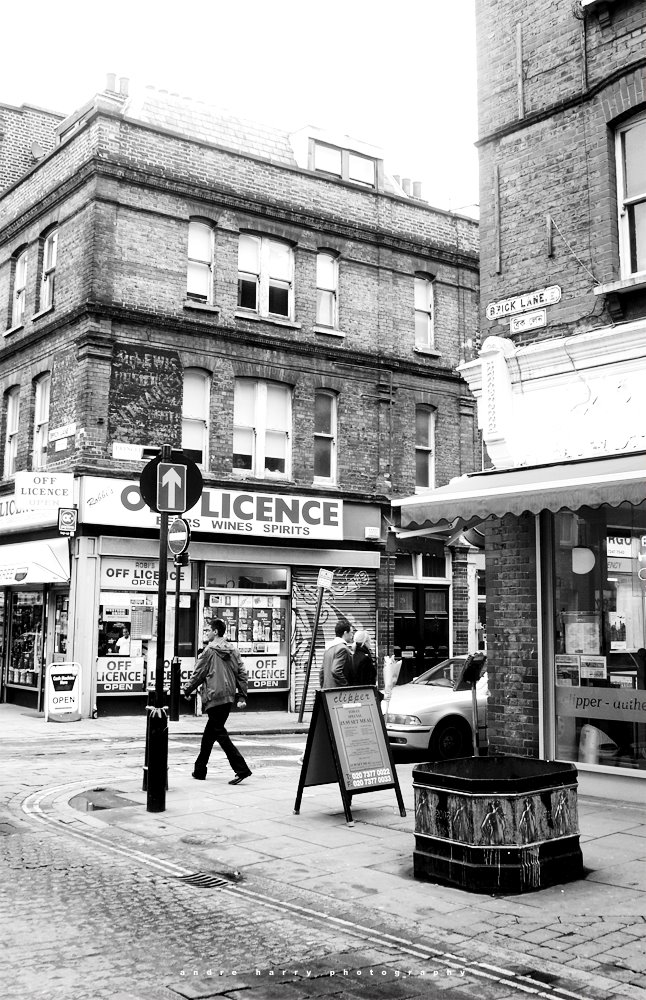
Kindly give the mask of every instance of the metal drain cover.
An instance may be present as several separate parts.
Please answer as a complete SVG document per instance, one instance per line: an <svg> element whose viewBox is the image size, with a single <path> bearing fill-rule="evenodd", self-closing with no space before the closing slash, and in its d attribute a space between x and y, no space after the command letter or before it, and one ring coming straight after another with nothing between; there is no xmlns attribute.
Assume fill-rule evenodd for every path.
<svg viewBox="0 0 646 1000"><path fill-rule="evenodd" d="M201 888L218 888L227 887L233 884L231 880L218 875L200 872L196 872L185 876L178 876L178 879L186 884Z"/></svg>

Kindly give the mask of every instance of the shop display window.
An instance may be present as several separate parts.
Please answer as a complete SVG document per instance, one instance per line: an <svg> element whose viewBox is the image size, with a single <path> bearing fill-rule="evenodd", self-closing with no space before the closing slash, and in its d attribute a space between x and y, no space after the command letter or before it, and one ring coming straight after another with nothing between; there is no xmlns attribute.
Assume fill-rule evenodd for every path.
<svg viewBox="0 0 646 1000"><path fill-rule="evenodd" d="M43 596L42 592L16 592L12 597L10 631L10 648L7 683L16 686L37 688L41 677L43 646Z"/></svg>
<svg viewBox="0 0 646 1000"><path fill-rule="evenodd" d="M64 660L67 655L68 649L68 626L69 604L69 594L55 594L54 644L53 649L54 658L58 660Z"/></svg>
<svg viewBox="0 0 646 1000"><path fill-rule="evenodd" d="M625 504L616 507L584 508L575 513L564 512L554 515L554 648L553 663L556 721L556 757L583 763L646 770L646 504L635 507Z"/></svg>

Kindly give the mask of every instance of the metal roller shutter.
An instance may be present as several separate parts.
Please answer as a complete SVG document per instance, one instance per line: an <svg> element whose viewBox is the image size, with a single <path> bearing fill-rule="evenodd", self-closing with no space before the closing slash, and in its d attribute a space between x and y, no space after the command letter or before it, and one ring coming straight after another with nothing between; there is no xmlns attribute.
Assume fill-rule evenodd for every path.
<svg viewBox="0 0 646 1000"><path fill-rule="evenodd" d="M377 598L377 574L374 570L351 569L334 569L333 589L324 593L315 649L307 695L306 712L312 711L315 691L318 687L318 676L324 649L328 642L334 638L334 628L339 618L347 618L355 629L365 628L372 638L376 655ZM315 615L318 592L317 584L318 570L307 567L299 567L292 570L292 620L291 651L292 671L291 710L298 711L300 707Z"/></svg>

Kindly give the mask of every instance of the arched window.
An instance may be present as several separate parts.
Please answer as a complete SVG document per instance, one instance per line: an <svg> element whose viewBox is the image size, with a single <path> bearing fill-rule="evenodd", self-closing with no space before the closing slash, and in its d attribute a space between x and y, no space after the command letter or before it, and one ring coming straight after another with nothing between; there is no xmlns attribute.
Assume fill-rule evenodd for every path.
<svg viewBox="0 0 646 1000"><path fill-rule="evenodd" d="M279 383L250 379L237 379L235 384L234 401L233 466L235 472L247 474L257 478L287 478L291 476L291 389Z"/></svg>
<svg viewBox="0 0 646 1000"><path fill-rule="evenodd" d="M5 437L3 473L5 479L14 475L16 470L20 407L20 388L16 385L6 393L5 400Z"/></svg>
<svg viewBox="0 0 646 1000"><path fill-rule="evenodd" d="M316 325L334 329L338 329L338 313L337 309L338 287L338 262L336 256L330 252L322 251L317 254L317 298Z"/></svg>
<svg viewBox="0 0 646 1000"><path fill-rule="evenodd" d="M13 259L13 277L12 302L10 325L11 328L20 326L24 324L26 291L27 267L27 248L25 248Z"/></svg>
<svg viewBox="0 0 646 1000"><path fill-rule="evenodd" d="M57 262L58 229L53 229L45 236L41 238L42 242L41 250L42 254L38 311L42 312L54 306L55 282L55 274Z"/></svg>
<svg viewBox="0 0 646 1000"><path fill-rule="evenodd" d="M617 134L617 168L621 274L624 278L646 272L646 114L642 114L619 127Z"/></svg>
<svg viewBox="0 0 646 1000"><path fill-rule="evenodd" d="M416 490L422 491L435 488L435 411L432 407L420 405L416 407L416 427L415 448L416 470Z"/></svg>
<svg viewBox="0 0 646 1000"><path fill-rule="evenodd" d="M319 390L315 394L314 437L314 481L331 484L336 482L337 471L336 466L337 440L337 399L334 393L324 390Z"/></svg>
<svg viewBox="0 0 646 1000"><path fill-rule="evenodd" d="M241 233L239 239L238 282L238 306L243 309L252 310L262 316L273 316L293 318L293 281L294 269L293 250L288 244L267 237Z"/></svg>
<svg viewBox="0 0 646 1000"><path fill-rule="evenodd" d="M187 295L189 299L209 304L213 304L213 268L214 234L212 225L198 220L189 221L188 242Z"/></svg>
<svg viewBox="0 0 646 1000"><path fill-rule="evenodd" d="M32 470L45 468L47 461L47 451L49 424L50 394L51 380L50 373L46 373L37 379L34 384L34 414L32 460Z"/></svg>
<svg viewBox="0 0 646 1000"><path fill-rule="evenodd" d="M211 377L209 373L198 369L187 368L184 373L182 423L182 450L202 468L208 468L209 421Z"/></svg>
<svg viewBox="0 0 646 1000"><path fill-rule="evenodd" d="M434 308L433 281L430 275L417 274L414 280L415 330L415 348L421 350L434 349Z"/></svg>

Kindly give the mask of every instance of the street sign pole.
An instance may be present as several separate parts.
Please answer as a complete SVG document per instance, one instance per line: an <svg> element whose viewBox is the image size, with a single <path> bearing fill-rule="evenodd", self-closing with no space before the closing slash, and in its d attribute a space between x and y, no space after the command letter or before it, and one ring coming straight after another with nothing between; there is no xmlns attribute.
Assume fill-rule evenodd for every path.
<svg viewBox="0 0 646 1000"><path fill-rule="evenodd" d="M163 510L160 515L159 589L158 594L156 660L155 685L155 706L148 706L149 718L147 801L147 811L154 812L165 811L165 797L167 781L168 747L168 722L167 709L163 706L164 696L164 663L166 619L167 566L168 530L168 513ZM171 454L170 445L164 444L161 450L161 458L163 462L169 462Z"/></svg>

